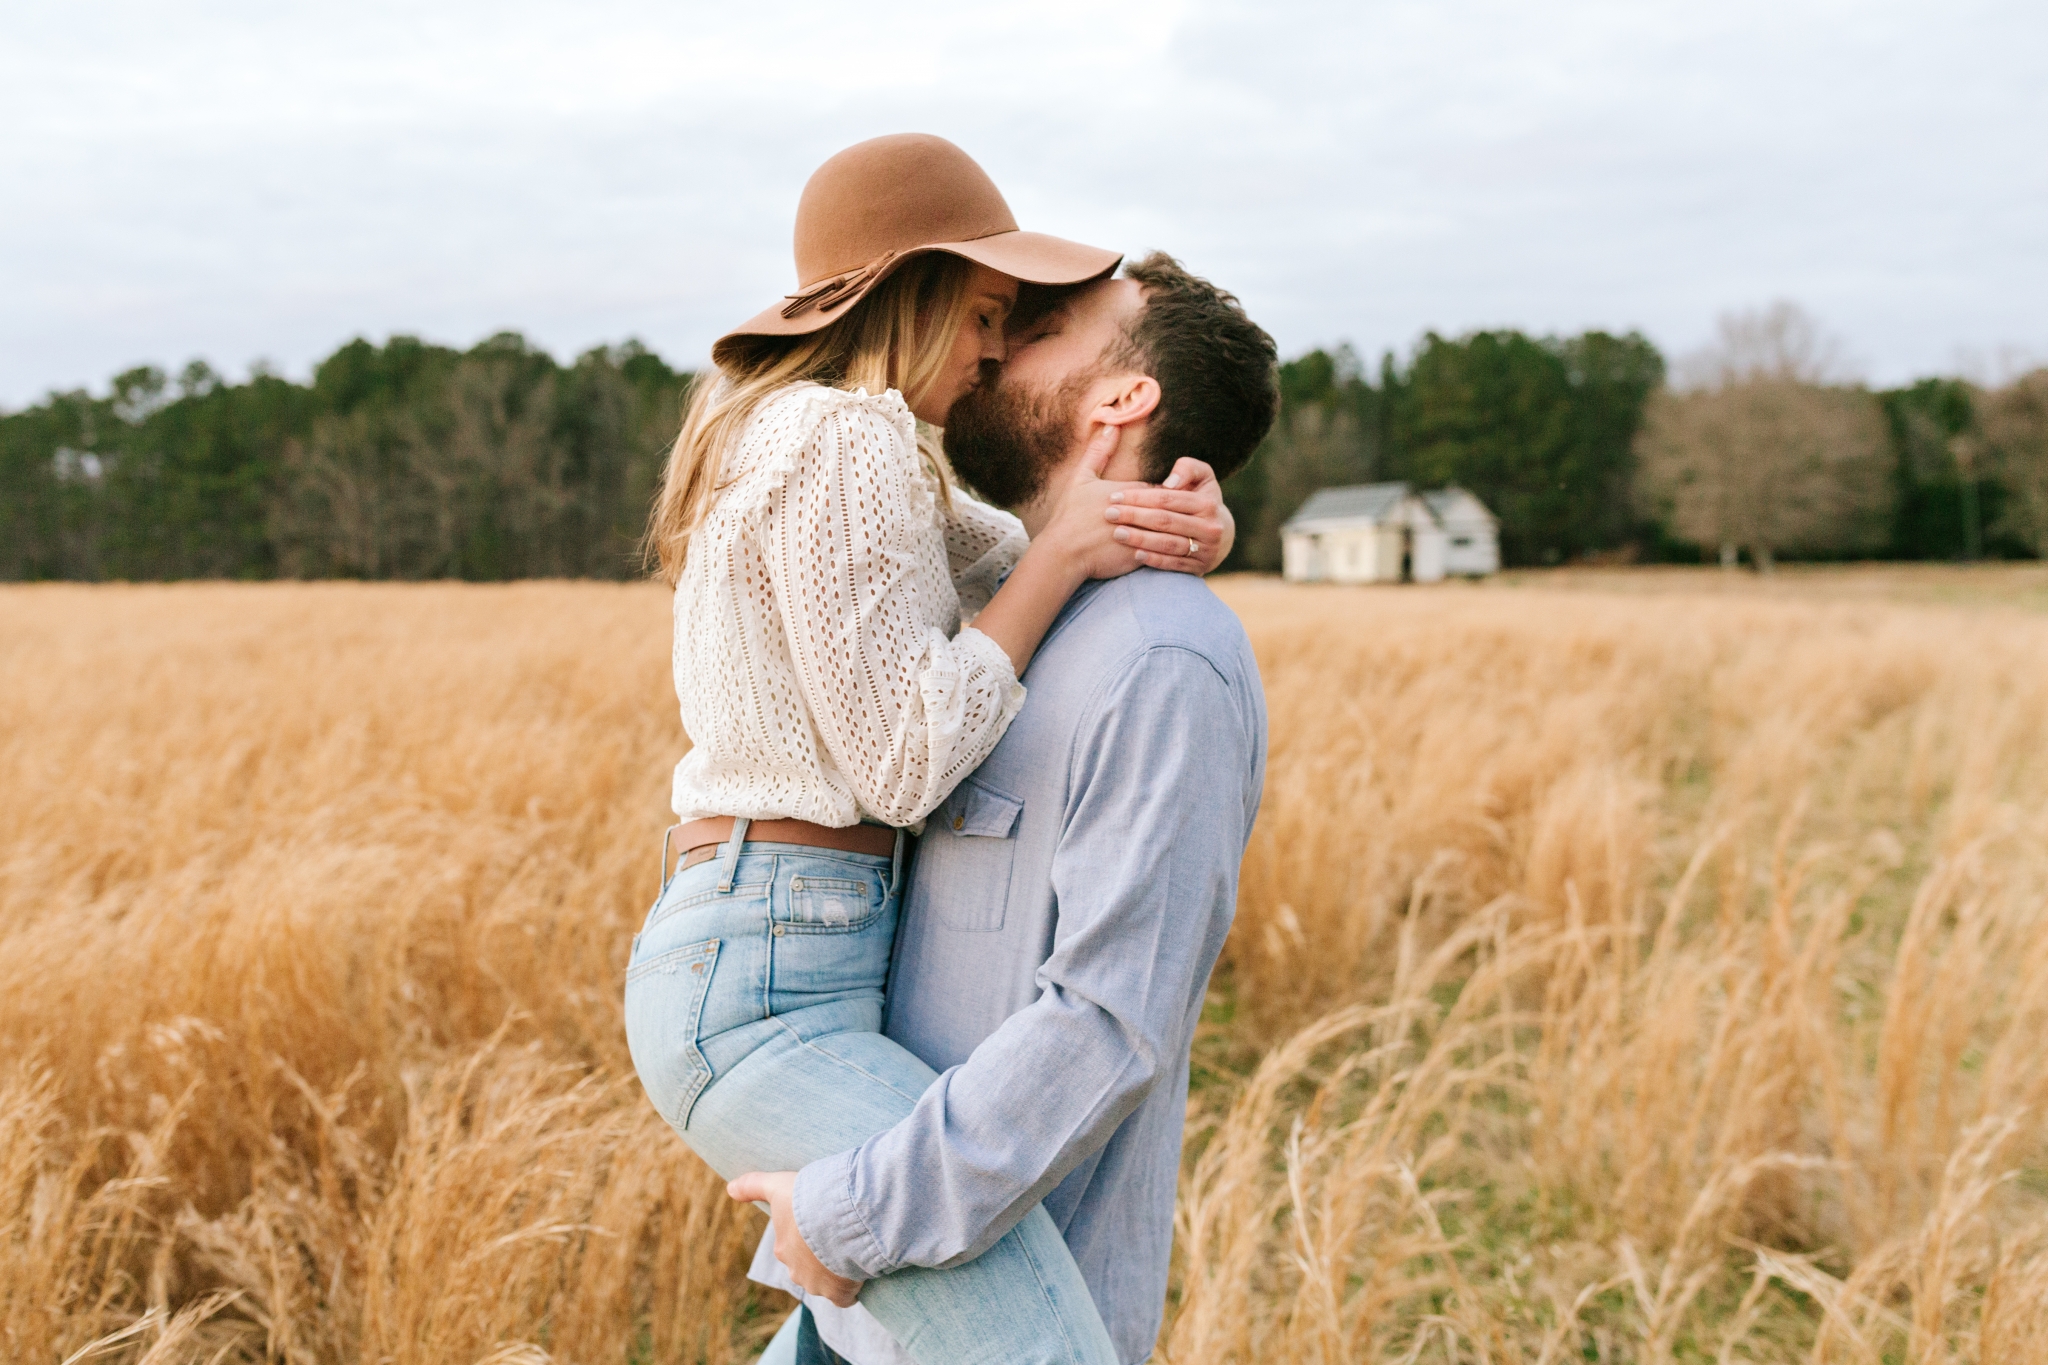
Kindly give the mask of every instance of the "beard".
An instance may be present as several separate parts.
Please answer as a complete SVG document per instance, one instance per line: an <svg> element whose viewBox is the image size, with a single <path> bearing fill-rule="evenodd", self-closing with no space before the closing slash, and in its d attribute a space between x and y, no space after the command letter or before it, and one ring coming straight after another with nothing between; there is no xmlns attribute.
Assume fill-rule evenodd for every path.
<svg viewBox="0 0 2048 1365"><path fill-rule="evenodd" d="M1075 413L1080 396L1095 376L1086 373L1071 376L1049 392L1006 381L999 369L953 405L944 430L943 449L955 473L980 496L996 506L1013 509L1029 504L1043 492L1050 477L1070 453L1076 432Z"/></svg>

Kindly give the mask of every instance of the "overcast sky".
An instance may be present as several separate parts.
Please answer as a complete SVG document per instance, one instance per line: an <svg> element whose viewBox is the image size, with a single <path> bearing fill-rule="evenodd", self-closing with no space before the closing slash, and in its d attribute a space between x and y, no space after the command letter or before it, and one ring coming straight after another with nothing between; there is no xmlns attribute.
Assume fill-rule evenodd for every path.
<svg viewBox="0 0 2048 1365"><path fill-rule="evenodd" d="M832 151L872 134L919 129L953 138L987 166L1025 226L1132 251L1161 246L1240 294L1289 354L1335 342L1406 352L1420 334L1506 325L1542 332L1640 328L1673 355L1705 341L1719 312L1790 297L1821 318L1872 382L2048 357L2048 7L2035 0L1725 0L1679 5L1643 0L1353 0L1349 3L718 4L519 0L131 3L10 4L0 61L0 405L105 380L119 368L202 357L234 376L260 358L295 376L350 336L404 332L459 345L514 327L560 355L636 335L677 363L701 362L715 336L793 287L790 222L803 179Z"/></svg>

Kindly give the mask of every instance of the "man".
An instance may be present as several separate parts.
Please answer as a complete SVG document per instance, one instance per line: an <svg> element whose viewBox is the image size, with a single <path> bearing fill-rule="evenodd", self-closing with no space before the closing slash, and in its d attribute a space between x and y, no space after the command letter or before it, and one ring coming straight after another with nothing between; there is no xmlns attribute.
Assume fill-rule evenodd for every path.
<svg viewBox="0 0 2048 1365"><path fill-rule="evenodd" d="M763 1359L886 1365L909 1358L853 1301L860 1282L910 1265L945 1266L977 1257L1042 1200L1074 1254L1123 1361L1148 1357L1163 1317L1191 1043L1210 973L1234 912L1238 869L1258 804L1265 754L1264 702L1249 644L1237 619L1196 577L1143 570L1086 586L1073 597L1028 667L1029 700L991 756L928 820L907 892L888 995L887 1034L942 1072L906 1119L854 1149L792 1173L741 1177L732 1194L769 1203L775 1224L755 1263L754 1278L803 1294L806 1303ZM960 477L1037 531L1091 438L1118 429L1106 478L1162 482L1181 455L1207 460L1221 479L1241 467L1271 424L1277 403L1274 343L1231 298L1157 253L1109 279L1055 297L1019 322L1003 369L953 409L945 447Z"/></svg>

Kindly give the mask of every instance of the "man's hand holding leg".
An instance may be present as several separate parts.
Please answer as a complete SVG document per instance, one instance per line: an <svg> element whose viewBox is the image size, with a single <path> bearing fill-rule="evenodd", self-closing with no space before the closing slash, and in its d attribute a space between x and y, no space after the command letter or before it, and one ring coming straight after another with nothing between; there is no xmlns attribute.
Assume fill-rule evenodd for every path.
<svg viewBox="0 0 2048 1365"><path fill-rule="evenodd" d="M854 1305L861 1282L841 1277L824 1266L804 1240L794 1218L792 1201L796 1172L756 1173L745 1174L728 1183L727 1194L737 1201L765 1204L772 1219L776 1259L787 1269L792 1279L808 1293L818 1294L842 1308Z"/></svg>

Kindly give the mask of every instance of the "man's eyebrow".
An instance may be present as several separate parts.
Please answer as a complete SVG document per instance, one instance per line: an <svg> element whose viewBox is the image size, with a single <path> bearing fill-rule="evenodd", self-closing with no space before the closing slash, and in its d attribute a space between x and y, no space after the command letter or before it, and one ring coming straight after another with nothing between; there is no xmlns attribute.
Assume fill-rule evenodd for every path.
<svg viewBox="0 0 2048 1365"><path fill-rule="evenodd" d="M1062 318L1068 310L1067 300L1060 300L1036 309L1028 316L1019 317L1025 327L1036 327Z"/></svg>
<svg viewBox="0 0 2048 1365"><path fill-rule="evenodd" d="M1075 289L1070 286L1047 286L1025 282L1020 285L1017 302L1010 319L1010 325L1017 327L1034 326L1064 311L1075 296Z"/></svg>

